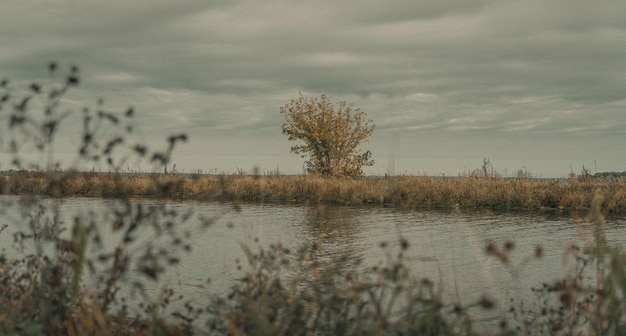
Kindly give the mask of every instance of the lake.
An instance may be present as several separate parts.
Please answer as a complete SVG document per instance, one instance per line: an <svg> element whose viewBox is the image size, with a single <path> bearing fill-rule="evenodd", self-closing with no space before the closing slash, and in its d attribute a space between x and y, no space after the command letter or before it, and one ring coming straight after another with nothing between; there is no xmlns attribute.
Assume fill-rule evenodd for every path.
<svg viewBox="0 0 626 336"><path fill-rule="evenodd" d="M574 259L563 252L569 244L584 244L585 234L580 229L586 221L555 212L539 213L499 212L484 210L469 211L458 209L432 210L422 209L404 210L396 208L279 204L239 204L236 212L234 204L137 200L145 213L165 205L169 213L177 213L175 218L186 217L186 221L174 220L175 228L186 233L192 252L181 254L181 263L169 268L161 282L147 289L156 297L165 284L186 295L200 301L212 294L225 294L242 272L237 270L235 261L240 260L245 265L246 258L240 244L244 244L254 251L257 245L265 246L278 241L293 249L312 242L322 242L323 249L319 256L343 263L342 267L361 267L375 265L385 258L380 246L384 241L393 246L402 237L408 241L407 261L417 277L427 277L442 286L445 299L466 304L474 302L484 295L494 298L501 303L511 298L532 300L531 287L560 278L573 270ZM65 225L72 222L74 217L98 218L97 223L114 223L111 209L124 210L121 201L85 198L70 198L58 200L45 199L43 204L51 208L58 208L60 221ZM3 196L1 220L10 226L0 236L0 243L8 256L14 256L12 233L24 225L14 196ZM511 264L507 267L485 253L486 242L493 241L500 247L507 240L515 241ZM626 243L625 217L619 216L606 219L607 238L613 245L622 246ZM171 240L160 238L152 233L138 231L135 247L145 245L167 247ZM112 232L108 224L101 227L105 247L112 248L121 238L121 234ZM536 245L543 246L543 258L533 258ZM205 288L197 286L209 277L211 284ZM170 218L160 217L166 223ZM202 223L213 223L206 227Z"/></svg>

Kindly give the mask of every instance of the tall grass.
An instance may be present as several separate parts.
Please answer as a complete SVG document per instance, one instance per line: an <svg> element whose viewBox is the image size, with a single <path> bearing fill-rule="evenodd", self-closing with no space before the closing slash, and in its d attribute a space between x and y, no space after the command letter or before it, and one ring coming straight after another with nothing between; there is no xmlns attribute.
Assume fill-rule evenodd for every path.
<svg viewBox="0 0 626 336"><path fill-rule="evenodd" d="M227 298L216 298L211 325L212 329L220 334L281 335L304 335L313 334L336 335L462 335L472 333L473 321L469 313L472 309L493 310L493 302L486 297L465 307L443 301L435 283L427 278L416 278L404 260L404 254L409 247L409 242L401 238L395 246L384 244L380 247L385 260L378 265L360 270L346 270L331 260L321 258L317 255L323 247L319 242L292 252L280 244L274 244L266 248L260 248L256 254L243 245L249 264L240 284L234 286Z"/></svg>
<svg viewBox="0 0 626 336"><path fill-rule="evenodd" d="M60 127L75 111L63 108L64 97L80 83L79 68L72 65L66 74L60 74L56 63L49 63L50 80L30 84L25 90L4 79L0 83L0 146L12 158L2 166L23 172L17 180L10 176L0 178L1 192L26 191L23 197L2 199L0 209L8 222L2 227L0 234L13 234L13 251L7 252L4 245L0 258L0 335L107 335L122 334L133 335L188 334L191 328L187 319L166 320L163 315L173 294L168 289L161 298L153 298L146 294L146 287L158 281L166 268L179 263L182 254L191 248L185 239L189 234L173 223L184 223L192 217L188 214L181 214L163 205L149 205L128 200L128 195L136 191L128 188L115 176L99 186L100 195L120 198L108 210L107 216L99 218L93 214L73 214L70 224L65 222L57 203L40 195L63 196L69 190L89 194L97 177L82 175L78 180L72 169L64 172L55 157L55 145ZM123 113L109 112L99 99L96 108L82 108L82 126L75 135L78 146L75 162L103 164L115 172L129 157L147 161L158 167L166 166L176 144L186 140L186 135L175 135L166 139L167 147L163 150L152 150L134 139L134 111L131 107ZM126 295L130 292L142 296L143 302L137 307L129 307ZM110 230L118 240L103 241L103 230ZM150 244L138 242L138 235L150 237ZM160 183L163 193L173 184ZM23 154L31 151L43 161ZM129 277L132 268L139 276ZM135 189L142 183L132 183Z"/></svg>
<svg viewBox="0 0 626 336"><path fill-rule="evenodd" d="M439 178L406 176L390 178L340 179L312 176L296 176L292 177L270 176L224 175L219 176L203 175L184 175L176 173L151 174L82 173L74 172L64 173L61 178L52 179L48 173L15 172L0 179L4 192L10 194L109 197L119 195L197 200L229 200L259 202L271 201L277 202L325 203L363 205L378 205L404 207L442 207L485 208L511 210L590 210L595 190L602 190L606 196L602 204L602 209L613 212L626 212L626 183L623 178L603 179L570 178L567 182L526 178L512 178L463 176L455 178Z"/></svg>

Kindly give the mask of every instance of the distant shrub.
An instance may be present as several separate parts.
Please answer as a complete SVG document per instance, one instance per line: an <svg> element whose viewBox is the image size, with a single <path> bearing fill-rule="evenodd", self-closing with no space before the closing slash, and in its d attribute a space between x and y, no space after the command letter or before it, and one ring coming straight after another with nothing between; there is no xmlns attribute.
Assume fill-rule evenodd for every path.
<svg viewBox="0 0 626 336"><path fill-rule="evenodd" d="M336 176L351 177L363 175L362 167L374 165L370 151L361 152L358 147L373 133L375 125L370 120L366 120L366 113L341 100L335 107L324 94L319 98L307 98L301 95L279 109L285 120L282 126L282 133L288 136L290 141L303 141L305 145L298 145L290 147L292 152L309 158L305 162L306 172L326 176Z"/></svg>

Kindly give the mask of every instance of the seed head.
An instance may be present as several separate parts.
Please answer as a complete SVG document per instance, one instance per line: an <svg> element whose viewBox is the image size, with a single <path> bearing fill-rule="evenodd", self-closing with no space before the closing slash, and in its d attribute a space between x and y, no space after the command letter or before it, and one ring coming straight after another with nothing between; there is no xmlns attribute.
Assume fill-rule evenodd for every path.
<svg viewBox="0 0 626 336"><path fill-rule="evenodd" d="M482 308L486 309L490 309L494 308L495 304L495 302L491 299L485 296L483 296L478 303Z"/></svg>
<svg viewBox="0 0 626 336"><path fill-rule="evenodd" d="M506 240L504 244L504 247L506 251L510 251L514 249L515 245L515 242L511 240Z"/></svg>

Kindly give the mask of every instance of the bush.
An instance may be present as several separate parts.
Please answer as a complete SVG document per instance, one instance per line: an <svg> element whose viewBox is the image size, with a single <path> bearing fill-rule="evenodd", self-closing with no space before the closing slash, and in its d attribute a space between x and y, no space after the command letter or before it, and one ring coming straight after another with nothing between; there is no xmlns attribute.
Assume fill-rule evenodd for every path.
<svg viewBox="0 0 626 336"><path fill-rule="evenodd" d="M374 165L370 151L361 152L357 147L372 134L375 126L371 120L366 120L366 114L362 111L345 102L338 102L336 109L324 94L319 98L304 98L301 93L299 98L281 107L280 111L286 119L282 126L282 133L288 136L290 141L302 140L305 144L292 146L291 152L310 158L305 162L306 172L326 176L354 177L363 175L362 167Z"/></svg>

